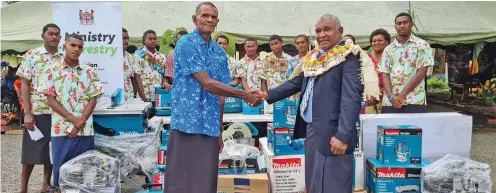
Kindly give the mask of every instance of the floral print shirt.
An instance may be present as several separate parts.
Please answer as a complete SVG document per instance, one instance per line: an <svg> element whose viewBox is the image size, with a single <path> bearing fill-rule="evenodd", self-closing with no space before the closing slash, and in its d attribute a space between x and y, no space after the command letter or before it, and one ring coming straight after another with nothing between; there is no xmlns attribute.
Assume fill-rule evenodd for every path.
<svg viewBox="0 0 496 193"><path fill-rule="evenodd" d="M288 64L288 69L286 75L286 79L288 79L299 64L301 61L300 57L298 56L300 55L297 55L295 56L290 59L289 60Z"/></svg>
<svg viewBox="0 0 496 193"><path fill-rule="evenodd" d="M63 60L64 54L60 49L56 54L52 55L48 52L44 46L27 51L23 58L22 62L16 74L18 76L26 79L31 80L30 91L31 91L30 98L30 105L31 111L34 115L45 114L50 114L52 111L50 107L48 106L46 96L41 94L38 94L36 89L39 83L39 79L44 71L46 71L50 66Z"/></svg>
<svg viewBox="0 0 496 193"><path fill-rule="evenodd" d="M165 68L165 76L168 77L172 77L173 79L174 75L174 51L171 51L167 57L166 59Z"/></svg>
<svg viewBox="0 0 496 193"><path fill-rule="evenodd" d="M257 55L257 59L251 59L246 55L240 60L239 65L239 70L242 74L241 73L241 77L246 77L249 89L255 88L256 89L262 89L262 79L265 79L264 66L261 60Z"/></svg>
<svg viewBox="0 0 496 193"><path fill-rule="evenodd" d="M272 89L280 85L286 81L287 77L287 72L289 71L283 72L278 72L265 67L264 70L265 75L264 76L267 81L267 85L268 89ZM285 58L288 60L288 64L287 64L289 67L289 61L291 58L291 56L283 52L280 58ZM288 70L290 69L288 66Z"/></svg>
<svg viewBox="0 0 496 193"><path fill-rule="evenodd" d="M50 96L55 96L58 103L62 105L64 109L76 117L81 117L84 110L92 97L100 97L104 93L102 85L96 72L89 66L81 63L74 67L68 66L65 61L63 61L50 67L44 74L37 90L39 94ZM74 129L74 125L63 117L54 111L52 114L52 120L51 136L54 137L66 136ZM94 136L93 120L91 115L86 121L85 128L79 131L78 136Z"/></svg>
<svg viewBox="0 0 496 193"><path fill-rule="evenodd" d="M125 52L124 57L124 62L123 66L124 70L124 96L126 101L130 98L134 98L133 84L132 83L131 76L132 78L135 71L135 61L132 54Z"/></svg>
<svg viewBox="0 0 496 193"><path fill-rule="evenodd" d="M235 78L241 78L243 74L244 73L239 70L239 63L235 58L228 55L227 54L228 60L228 65L231 77L234 79Z"/></svg>
<svg viewBox="0 0 496 193"><path fill-rule="evenodd" d="M228 66L227 56L222 48L211 38L208 43L203 39L196 28L193 32L182 37L178 42L174 52L175 80L171 92L173 104L172 107L171 124L170 128L191 134L199 134L218 137L220 134L220 101L217 95L207 92L193 76L194 73L203 72L207 72L211 78L222 83L227 85L231 84L231 78Z"/></svg>
<svg viewBox="0 0 496 193"><path fill-rule="evenodd" d="M156 86L160 87L162 83L162 78L163 76L157 71L153 69L151 62L148 61L135 54L135 60L136 66L135 73L140 74L145 95L149 100L154 101L155 99L154 94L155 96L155 88ZM165 65L166 60L166 56L158 51L157 49L153 55L152 53L153 57L154 57L160 61L162 61L162 65ZM151 52L145 47L141 48L151 54Z"/></svg>
<svg viewBox="0 0 496 193"><path fill-rule="evenodd" d="M419 68L433 66L434 64L432 53L429 43L417 37L412 34L403 47L396 39L384 49L382 58L379 64L379 72L388 73L390 77L392 86L392 95L399 95L404 88L414 76ZM421 81L419 85L410 93L405 98L405 104L417 104L421 105L426 103L425 82ZM393 106L385 94L382 101L384 106Z"/></svg>

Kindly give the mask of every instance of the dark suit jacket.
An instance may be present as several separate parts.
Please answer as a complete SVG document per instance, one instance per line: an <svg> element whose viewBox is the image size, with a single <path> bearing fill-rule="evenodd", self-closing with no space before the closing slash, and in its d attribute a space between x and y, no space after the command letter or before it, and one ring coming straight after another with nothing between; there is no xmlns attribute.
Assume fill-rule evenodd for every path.
<svg viewBox="0 0 496 193"><path fill-rule="evenodd" d="M344 143L349 144L345 154L352 154L355 148L357 136L356 129L356 123L359 117L361 107L363 88L360 78L360 66L359 57L354 55L350 54L345 61L329 70L315 79L313 91L312 124L316 138L316 144L318 151L324 155L329 156L334 155L330 150L330 141L332 137L335 137ZM303 73L289 80L277 87L268 91L269 99L266 101L270 104L278 101L300 92L302 98L308 82L309 78L304 77ZM294 139L305 138L307 124L300 115L300 109L298 108L296 121L294 131ZM301 104L301 98L298 104Z"/></svg>

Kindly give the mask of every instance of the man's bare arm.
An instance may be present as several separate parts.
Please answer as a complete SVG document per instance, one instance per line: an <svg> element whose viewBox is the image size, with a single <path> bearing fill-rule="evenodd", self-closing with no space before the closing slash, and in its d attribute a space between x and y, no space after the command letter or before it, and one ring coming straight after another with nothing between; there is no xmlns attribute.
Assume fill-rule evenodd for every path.
<svg viewBox="0 0 496 193"><path fill-rule="evenodd" d="M415 75L413 77L403 89L400 94L401 96L405 97L417 87L424 79L426 75L427 71L427 67L422 67L420 68L419 68Z"/></svg>
<svg viewBox="0 0 496 193"><path fill-rule="evenodd" d="M143 101L148 101L149 99L148 100L144 93L144 90L141 79L141 74L135 73L134 77L135 77L136 84L138 88L137 87L138 94Z"/></svg>
<svg viewBox="0 0 496 193"><path fill-rule="evenodd" d="M31 86L31 80L29 80L25 78L21 78L21 98L23 102L24 110L24 114L32 114L31 109L30 100L31 90L30 92Z"/></svg>
<svg viewBox="0 0 496 193"><path fill-rule="evenodd" d="M245 99L246 98L250 95L249 93L239 89L234 88L230 86L225 85L222 83L218 81L214 80L210 78L207 72L198 72L193 74L193 76L201 85L206 91L214 94L220 96L229 97L233 97Z"/></svg>
<svg viewBox="0 0 496 193"><path fill-rule="evenodd" d="M389 98L393 95L392 92L391 80L389 74L387 73L382 73L383 87L386 94L387 98Z"/></svg>
<svg viewBox="0 0 496 193"><path fill-rule="evenodd" d="M247 81L247 78L246 77L242 77L241 79L241 83L244 90L246 91L250 90L249 89Z"/></svg>
<svg viewBox="0 0 496 193"><path fill-rule="evenodd" d="M267 86L268 82L268 81L264 79L260 80L262 81L262 90L266 92L268 91L268 84Z"/></svg>
<svg viewBox="0 0 496 193"><path fill-rule="evenodd" d="M47 96L47 102L48 104L52 109L54 111L65 119L70 121L74 119L76 117L69 112L60 104L58 102L55 97L56 96Z"/></svg>
<svg viewBox="0 0 496 193"><path fill-rule="evenodd" d="M83 111L82 117L85 121L88 120L88 119L92 114L96 106L97 101L96 97L91 97L86 107Z"/></svg>

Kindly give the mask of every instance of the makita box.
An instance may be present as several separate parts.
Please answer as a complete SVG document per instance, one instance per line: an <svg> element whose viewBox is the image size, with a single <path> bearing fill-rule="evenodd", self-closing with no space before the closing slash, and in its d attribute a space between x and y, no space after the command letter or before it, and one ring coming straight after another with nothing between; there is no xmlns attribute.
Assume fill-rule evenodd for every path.
<svg viewBox="0 0 496 193"><path fill-rule="evenodd" d="M165 129L162 129L161 138L162 142L161 140L161 145L166 146L167 146L169 137L170 135L170 131Z"/></svg>
<svg viewBox="0 0 496 193"><path fill-rule="evenodd" d="M163 170L155 169L152 173L152 184L164 184L165 176L165 170ZM160 190L163 188L160 186L154 186L150 189L155 190Z"/></svg>
<svg viewBox="0 0 496 193"><path fill-rule="evenodd" d="M366 184L366 188L368 193L420 193L421 189L420 176L422 168L428 165L428 161L426 159L422 159L422 164L400 165L396 165L384 164L375 158L369 158L366 163L367 167L366 176L367 174Z"/></svg>
<svg viewBox="0 0 496 193"><path fill-rule="evenodd" d="M156 87L155 90L155 112L157 116L169 116L171 115L172 101L172 97L170 92L164 91L166 90L158 87Z"/></svg>
<svg viewBox="0 0 496 193"><path fill-rule="evenodd" d="M293 140L293 128L274 128L270 122L267 127L267 131L268 145L269 147L276 156L287 155L297 155L304 154L304 139Z"/></svg>
<svg viewBox="0 0 496 193"><path fill-rule="evenodd" d="M167 145L161 145L160 147L159 145L158 153L158 157L157 168L160 169L165 170L166 164Z"/></svg>
<svg viewBox="0 0 496 193"><path fill-rule="evenodd" d="M233 159L222 160L219 164L218 174L248 174L259 173L258 166L257 158L255 157L253 158L251 157L246 159L245 163L241 163L241 161L239 160L231 160Z"/></svg>
<svg viewBox="0 0 496 193"><path fill-rule="evenodd" d="M422 150L422 129L416 126L410 125L397 125L393 126L379 125L377 127L377 147L376 158L385 164L394 165L401 165L418 164L421 162Z"/></svg>
<svg viewBox="0 0 496 193"><path fill-rule="evenodd" d="M238 98L230 97L225 97L225 102L224 113L240 113L244 110L243 109L242 103L243 103L242 99ZM239 85L236 87L235 88L239 89L243 89L241 85Z"/></svg>
<svg viewBox="0 0 496 193"><path fill-rule="evenodd" d="M277 102L273 104L273 114L274 118L273 119L273 123L275 128L293 128L295 123L297 111L297 100L284 99L282 100Z"/></svg>
<svg viewBox="0 0 496 193"><path fill-rule="evenodd" d="M243 101L242 103L243 107L242 111L243 113L243 115L257 115L264 114L264 104L261 104L257 106L253 107L252 107Z"/></svg>

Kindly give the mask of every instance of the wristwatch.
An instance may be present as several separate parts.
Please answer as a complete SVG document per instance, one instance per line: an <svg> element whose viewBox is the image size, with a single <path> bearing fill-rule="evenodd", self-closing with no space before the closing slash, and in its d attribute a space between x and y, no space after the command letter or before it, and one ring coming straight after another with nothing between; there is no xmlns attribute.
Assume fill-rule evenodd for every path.
<svg viewBox="0 0 496 193"><path fill-rule="evenodd" d="M389 102L393 101L391 100L396 96L392 95L388 98Z"/></svg>

